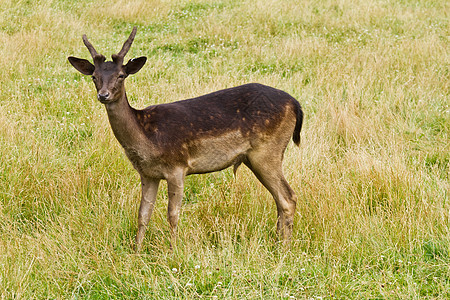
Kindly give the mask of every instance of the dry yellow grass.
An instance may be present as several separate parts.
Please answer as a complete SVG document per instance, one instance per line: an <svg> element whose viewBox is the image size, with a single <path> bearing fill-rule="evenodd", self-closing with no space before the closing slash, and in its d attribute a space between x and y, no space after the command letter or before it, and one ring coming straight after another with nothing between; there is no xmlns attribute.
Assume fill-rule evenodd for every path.
<svg viewBox="0 0 450 300"><path fill-rule="evenodd" d="M19 298L146 298L150 299L205 298L299 298L381 298L446 299L450 296L449 167L450 154L449 61L449 4L445 1L410 0L406 1L248 1L1 1L0 6L0 195L0 298ZM139 29L128 58L146 55L149 61L142 71L127 80L127 91L133 106L140 107L182 99L249 82L259 82L285 90L297 98L306 112L300 149L290 145L285 156L285 174L299 197L294 238L290 249L281 248L275 235L276 209L271 196L243 166L234 179L231 170L188 178L179 229L179 244L172 254L168 249L169 232L166 217L166 185L162 188L141 255L132 254L130 246L136 231L139 180L113 137L102 105L95 100L94 84L71 69L66 56L89 57L80 37L85 32L96 48L107 56L117 51L135 24Z"/></svg>

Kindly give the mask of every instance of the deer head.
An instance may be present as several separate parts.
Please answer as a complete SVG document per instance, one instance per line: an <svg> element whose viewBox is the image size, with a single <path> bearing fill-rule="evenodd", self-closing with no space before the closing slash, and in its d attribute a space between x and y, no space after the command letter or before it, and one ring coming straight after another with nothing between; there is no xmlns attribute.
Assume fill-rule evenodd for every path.
<svg viewBox="0 0 450 300"><path fill-rule="evenodd" d="M137 29L134 27L129 37L125 42L119 53L112 55L112 61L107 61L104 55L98 53L93 46L88 40L85 34L83 37L83 42L88 49L93 59L93 64L87 60L70 56L68 59L75 69L85 75L91 75L97 90L97 97L100 102L104 104L112 103L117 101L125 95L124 80L127 76L138 72L144 65L147 59L145 56L129 60L124 66L123 64L124 58L130 48L135 36Z"/></svg>

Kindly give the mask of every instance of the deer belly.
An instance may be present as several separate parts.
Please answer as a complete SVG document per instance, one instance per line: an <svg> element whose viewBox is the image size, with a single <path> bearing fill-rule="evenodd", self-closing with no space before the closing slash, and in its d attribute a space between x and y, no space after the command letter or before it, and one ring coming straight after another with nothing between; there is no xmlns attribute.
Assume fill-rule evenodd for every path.
<svg viewBox="0 0 450 300"><path fill-rule="evenodd" d="M208 137L198 140L190 147L188 164L189 168L189 173L204 173L216 171L224 169L234 164L247 152L250 147L250 142L246 139L238 132L232 132L216 137Z"/></svg>

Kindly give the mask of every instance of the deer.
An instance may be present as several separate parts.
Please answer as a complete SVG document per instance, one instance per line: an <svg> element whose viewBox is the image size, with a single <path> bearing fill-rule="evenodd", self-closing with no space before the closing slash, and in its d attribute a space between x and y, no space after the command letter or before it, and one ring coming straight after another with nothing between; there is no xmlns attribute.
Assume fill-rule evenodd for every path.
<svg viewBox="0 0 450 300"><path fill-rule="evenodd" d="M118 53L112 55L112 61L107 61L104 55L98 53L84 34L81 38L92 56L93 64L89 60L68 56L71 65L82 74L91 76L96 88L98 101L104 105L113 134L120 144L135 170L139 173L141 184L141 199L138 214L138 226L133 247L139 253L155 204L160 180L167 180L168 198L167 216L170 227L170 249L176 244L177 227L182 204L185 177L192 174L201 174L219 171L233 166L234 175L241 164L246 165L274 198L277 209L277 232L281 240L289 242L292 235L297 196L284 177L282 166L285 151L291 138L295 144L299 147L303 116L303 111L298 101L287 93L279 89L256 83L251 83L217 91L194 98L149 106L143 109L135 109L130 106L125 89L125 80L128 76L136 73L143 67L147 60L145 56L131 59L124 65L124 59L134 40L138 28L134 27L130 35Z"/></svg>

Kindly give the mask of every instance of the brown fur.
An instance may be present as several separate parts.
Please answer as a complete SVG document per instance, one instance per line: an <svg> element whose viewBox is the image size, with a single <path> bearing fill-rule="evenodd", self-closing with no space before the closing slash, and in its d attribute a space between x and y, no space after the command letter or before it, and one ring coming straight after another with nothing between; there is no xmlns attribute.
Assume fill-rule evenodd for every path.
<svg viewBox="0 0 450 300"><path fill-rule="evenodd" d="M83 74L93 75L98 94L98 98L105 106L113 132L124 149L126 154L141 177L142 187L142 197L138 220L139 228L136 237L136 250L139 251L155 203L158 186L161 179L167 180L169 196L168 217L174 242L183 193L183 183L186 175L211 172L234 166L234 172L243 163L250 168L275 199L278 212L278 222L277 229L284 239L288 241L291 236L296 203L296 196L283 176L282 161L285 149L291 137L298 146L303 117L300 105L293 97L283 91L259 84L252 83L219 91L191 99L147 107L141 111L130 107L125 93L124 80L128 75L138 72L145 63L146 57L141 57L122 65L124 57L130 46L136 32L135 28L119 53L113 56L113 62L105 62L104 56L97 53L84 35L83 40L94 58L94 66L86 60L69 56L70 63Z"/></svg>

